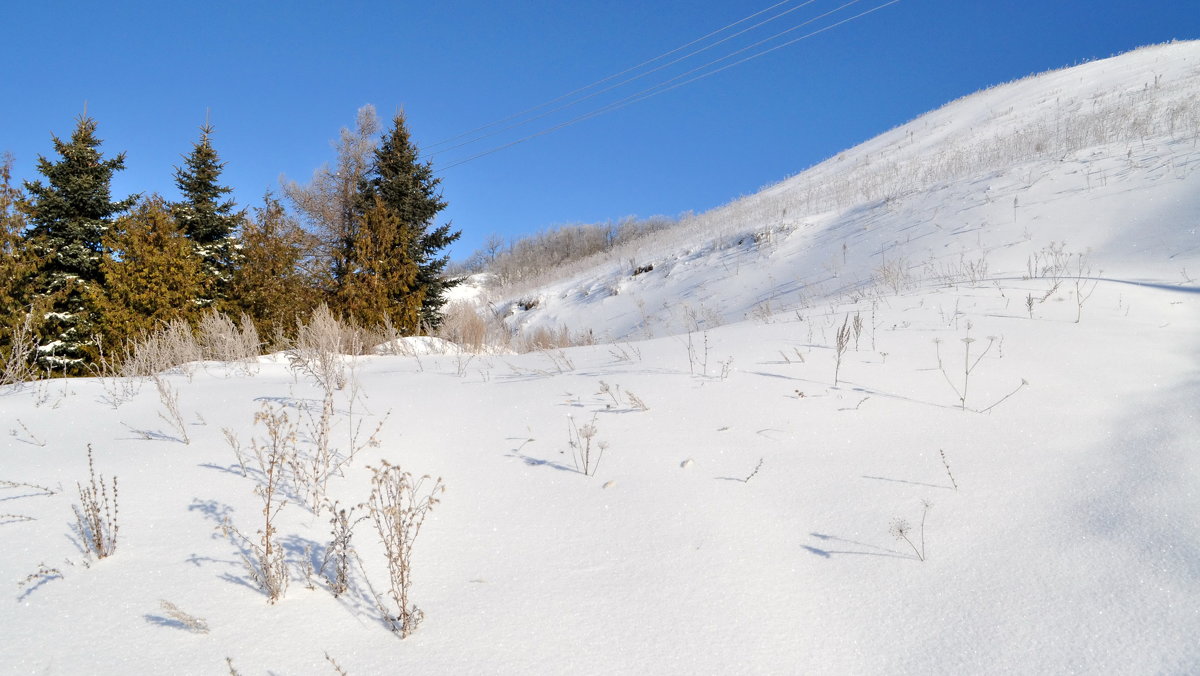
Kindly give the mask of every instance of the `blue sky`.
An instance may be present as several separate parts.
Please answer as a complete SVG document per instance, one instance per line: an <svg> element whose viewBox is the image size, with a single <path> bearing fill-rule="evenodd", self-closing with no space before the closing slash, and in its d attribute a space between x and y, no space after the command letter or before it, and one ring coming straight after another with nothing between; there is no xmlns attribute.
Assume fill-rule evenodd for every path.
<svg viewBox="0 0 1200 676"><path fill-rule="evenodd" d="M116 196L153 191L175 199L172 174L210 111L216 149L228 164L223 178L241 205L253 205L284 176L303 182L333 155L329 143L363 104L373 103L384 117L403 106L418 144L425 147L583 87L777 4L777 0L706 1L656 0L373 2L68 2L48 0L6 6L5 67L0 83L0 150L14 153L18 178L34 179L37 154L53 156L50 135L68 136L84 107L97 120L106 155L126 151L126 169L113 181ZM723 36L790 9L794 11L719 47L571 109L472 145L433 156L449 206L443 215L465 233L451 254L464 258L491 232L510 237L556 225L705 210L763 187L962 95L1025 75L1172 39L1200 39L1200 4L1195 0L905 0L699 81L455 167L451 163L543 129L826 13L835 12L787 35L791 39L881 5L889 0L842 0L793 0L736 27Z"/></svg>

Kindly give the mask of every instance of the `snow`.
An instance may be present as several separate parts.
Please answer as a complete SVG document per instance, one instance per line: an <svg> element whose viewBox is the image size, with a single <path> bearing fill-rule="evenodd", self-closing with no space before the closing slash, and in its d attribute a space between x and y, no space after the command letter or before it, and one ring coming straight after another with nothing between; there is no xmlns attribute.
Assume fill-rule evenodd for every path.
<svg viewBox="0 0 1200 676"><path fill-rule="evenodd" d="M349 673L1195 673L1200 671L1200 423L1197 418L1200 317L1200 151L1194 142L1167 133L1133 144L1111 140L1054 157L1019 157L981 171L912 186L892 198L779 212L775 206L830 167L815 168L723 212L773 214L653 240L638 263L655 263L644 275L610 263L542 287L538 308L511 314L514 322L592 330L605 344L516 355L465 355L433 341L405 341L410 354L348 358L352 384L336 392L335 441L344 453L356 428L363 449L329 485L329 497L349 506L368 499L371 467L384 460L446 480L447 490L415 541L412 597L427 618L405 641L383 627L367 586L387 588L382 548L370 520L359 524L353 541L363 561L349 593L337 599L303 569L329 542L329 516L291 501L276 526L293 574L286 595L272 606L250 580L234 543L216 527L224 517L253 539L263 517L253 472L245 477L223 428L248 448L265 433L253 416L264 404L304 422L320 408L321 390L278 357L250 367L209 362L163 376L177 393L190 443L179 441L153 383L91 379L43 382L0 392L0 420L12 434L0 438L0 584L4 650L0 673L226 673L226 657L240 673L335 673L326 653ZM1155 71L1171 99L1197 100L1200 44L1179 42L1007 85L952 104L844 154L841 165L864 167L863 154L936 153L1037 120L1051 102L1136 91ZM119 478L119 538L114 556L86 562L70 530L91 444L98 474ZM576 471L567 420L594 424L607 447L593 477ZM904 517L919 548L922 501L932 502L924 524L925 562L888 533L893 520ZM864 328L847 347L834 385L836 331L858 314ZM163 610L163 599L206 622L209 633L195 633ZM383 420L377 448L362 441ZM1042 274L1057 255L1071 266ZM21 585L41 567L59 571Z"/></svg>

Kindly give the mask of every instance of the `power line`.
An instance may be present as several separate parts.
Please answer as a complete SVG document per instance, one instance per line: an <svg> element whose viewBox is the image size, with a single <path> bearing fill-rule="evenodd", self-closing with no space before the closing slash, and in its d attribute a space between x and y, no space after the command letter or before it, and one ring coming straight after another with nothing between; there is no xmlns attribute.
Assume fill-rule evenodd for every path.
<svg viewBox="0 0 1200 676"><path fill-rule="evenodd" d="M738 25L793 1L794 0L783 0L763 9L751 14L705 35L650 59L540 104L446 139L431 144L426 148L433 148L523 116L571 97L629 73L635 71L710 38Z"/></svg>
<svg viewBox="0 0 1200 676"><path fill-rule="evenodd" d="M572 107L606 93L670 67L694 56L714 48L746 33L785 16L817 1L808 0L800 4L721 39L649 70L630 77L608 86L524 120L507 125L488 133L429 154L432 157L457 149L500 134L506 131L526 125ZM616 78L625 73L631 72L673 53L712 36L736 24L731 25L663 55L610 77L549 102L528 110L522 113L488 125L474 131L481 131L486 128L494 126L565 99L575 94L585 91L602 83ZM741 23L748 19L768 11L784 3L783 2L736 23ZM459 138L475 133L469 132L453 138Z"/></svg>
<svg viewBox="0 0 1200 676"><path fill-rule="evenodd" d="M840 7L811 20L721 58L651 87L645 89L595 110L526 136L441 167L439 173L564 128L703 79L801 41L831 30L895 4L902 0L890 0L872 8L772 47L766 49L724 66L679 82L670 83L758 46L856 3L861 0L852 0Z"/></svg>

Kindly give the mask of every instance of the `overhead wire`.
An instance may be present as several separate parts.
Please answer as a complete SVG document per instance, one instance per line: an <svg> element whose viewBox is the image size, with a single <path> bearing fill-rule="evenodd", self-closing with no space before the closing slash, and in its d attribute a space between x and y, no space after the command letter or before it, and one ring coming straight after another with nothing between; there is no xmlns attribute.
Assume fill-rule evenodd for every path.
<svg viewBox="0 0 1200 676"><path fill-rule="evenodd" d="M698 49L648 70L610 85L569 102L544 111L539 114L517 122L513 122L491 132L440 150L430 153L428 157L433 157L459 148L464 147L531 123L567 109L644 78L684 61L727 42L811 4L818 0L808 0L796 6ZM618 74L588 86L592 88L597 84L614 79L623 74L631 72L684 48L677 48L671 52ZM692 42L688 45L694 44L722 31L717 31ZM549 105L549 103L533 109L528 109L527 113ZM569 97L569 94L554 100L558 101ZM588 88L582 88L573 93L581 93ZM502 122L497 122L487 126L494 127ZM772 8L767 9L752 16L766 12ZM460 134L457 138L470 134ZM514 115L507 119L514 119Z"/></svg>
<svg viewBox="0 0 1200 676"><path fill-rule="evenodd" d="M729 29L789 3L794 0L783 0L758 11L671 50L635 65L542 103L494 121L428 145L427 148L436 147L510 121L559 102L649 65L719 34Z"/></svg>
<svg viewBox="0 0 1200 676"><path fill-rule="evenodd" d="M842 10L862 0L852 0L835 9L720 58L596 109L539 131L443 166L438 169L439 173L576 124L706 78L778 50L834 29L900 2L902 0L889 0L862 12L838 21L718 68L681 81L676 81L752 49Z"/></svg>

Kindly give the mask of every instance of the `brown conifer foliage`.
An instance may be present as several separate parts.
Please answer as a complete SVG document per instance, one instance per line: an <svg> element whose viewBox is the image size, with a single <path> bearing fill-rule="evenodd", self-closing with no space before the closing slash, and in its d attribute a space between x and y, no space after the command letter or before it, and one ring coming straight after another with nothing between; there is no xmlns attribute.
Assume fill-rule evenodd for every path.
<svg viewBox="0 0 1200 676"><path fill-rule="evenodd" d="M125 345L129 339L143 334L173 319L196 320L200 310L196 299L205 297L205 280L200 259L171 216L168 205L160 198L152 197L142 201L130 214L119 219L103 241L111 254L100 263L105 284L90 291L94 297L98 325L104 345L112 348Z"/></svg>
<svg viewBox="0 0 1200 676"><path fill-rule="evenodd" d="M256 207L254 217L245 223L241 239L241 262L233 277L226 309L231 314L245 313L251 317L261 335L269 340L288 335L295 330L297 317L307 317L320 302L320 293L314 286L313 275L306 267L311 261L316 243L315 238L304 230L287 213L278 200L267 194L262 207Z"/></svg>
<svg viewBox="0 0 1200 676"><path fill-rule="evenodd" d="M414 255L415 243L420 234L416 228L403 222L376 197L372 207L366 210L357 223L351 265L342 277L334 298L334 310L363 326L383 326L386 317L402 335L416 334L420 327L424 292L419 283L419 265Z"/></svg>

